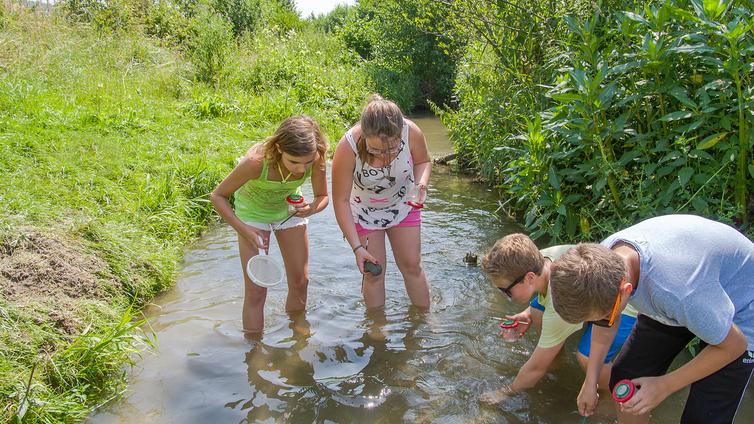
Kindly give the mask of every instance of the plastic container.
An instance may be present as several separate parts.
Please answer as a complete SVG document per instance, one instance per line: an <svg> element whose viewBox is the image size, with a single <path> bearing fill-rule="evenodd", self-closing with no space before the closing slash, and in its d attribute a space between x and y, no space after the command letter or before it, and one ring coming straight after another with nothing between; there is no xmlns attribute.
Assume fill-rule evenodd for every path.
<svg viewBox="0 0 754 424"><path fill-rule="evenodd" d="M291 195L287 196L286 200L289 206L288 210L289 214L287 218L282 221L272 228L273 233L279 229L288 221L295 215L296 210L294 206L299 205L304 203L304 199L303 196L296 194Z"/></svg>
<svg viewBox="0 0 754 424"><path fill-rule="evenodd" d="M409 191L406 198L406 204L414 208L419 209L424 208L424 204L418 202L420 193L419 185L414 185Z"/></svg>
<svg viewBox="0 0 754 424"><path fill-rule="evenodd" d="M631 399L635 393L637 389L634 383L631 380L625 379L618 382L614 387L612 392L612 396L615 401L619 403L623 403Z"/></svg>
<svg viewBox="0 0 754 424"><path fill-rule="evenodd" d="M517 320L505 319L500 324L501 330L500 335L504 340L512 342L517 341L520 337L518 326L519 324Z"/></svg>
<svg viewBox="0 0 754 424"><path fill-rule="evenodd" d="M288 196L287 196L286 200L289 206L289 213L295 212L295 207L304 203L304 197L301 195L297 194L293 194Z"/></svg>

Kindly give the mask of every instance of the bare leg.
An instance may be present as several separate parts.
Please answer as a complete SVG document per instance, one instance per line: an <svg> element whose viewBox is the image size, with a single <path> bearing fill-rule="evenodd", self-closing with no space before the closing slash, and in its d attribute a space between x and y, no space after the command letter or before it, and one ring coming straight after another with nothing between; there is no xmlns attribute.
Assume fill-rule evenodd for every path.
<svg viewBox="0 0 754 424"><path fill-rule="evenodd" d="M308 238L307 227L304 225L299 225L294 227L282 230L276 231L275 235L281 250L287 278L288 288L288 293L286 301L286 312L293 312L302 311L306 309L308 282Z"/></svg>
<svg viewBox="0 0 754 424"><path fill-rule="evenodd" d="M258 249L243 237L239 236L238 238L240 258L244 277L244 298L242 310L242 323L244 331L250 334L263 332L264 323L264 306L268 289L258 286L251 281L246 272L246 266L250 258L258 254Z"/></svg>
<svg viewBox="0 0 754 424"><path fill-rule="evenodd" d="M424 308L428 308L430 303L428 282L421 263L421 249L420 226L414 227L396 227L388 229L387 232L397 265L404 278L404 283L409 297L413 305Z"/></svg>
<svg viewBox="0 0 754 424"><path fill-rule="evenodd" d="M384 327L387 323L387 319L384 308L377 308L367 309L366 314L367 322L369 322L369 327L366 333L372 340L383 341L387 339L387 337L383 330Z"/></svg>
<svg viewBox="0 0 754 424"><path fill-rule="evenodd" d="M598 380L598 384L599 390L605 392L609 392L609 382L612 366L612 362L603 365ZM585 371L587 366L588 358L580 352L576 352L577 359L581 368Z"/></svg>
<svg viewBox="0 0 754 424"><path fill-rule="evenodd" d="M360 237L361 244L367 247L368 252L378 260L382 266L382 273L376 277L369 273L364 274L363 278L362 291L366 308L371 309L384 307L385 303L385 283L386 261L385 238L385 231L379 230Z"/></svg>

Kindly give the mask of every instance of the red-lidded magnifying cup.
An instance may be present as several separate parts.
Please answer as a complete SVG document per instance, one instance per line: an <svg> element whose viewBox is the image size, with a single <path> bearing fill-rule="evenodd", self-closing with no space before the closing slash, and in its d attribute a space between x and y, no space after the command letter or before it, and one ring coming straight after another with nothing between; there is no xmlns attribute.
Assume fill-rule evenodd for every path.
<svg viewBox="0 0 754 424"><path fill-rule="evenodd" d="M500 325L501 331L500 335L507 341L513 341L518 340L520 336L518 332L518 326L519 324L517 320L508 319L504 319Z"/></svg>
<svg viewBox="0 0 754 424"><path fill-rule="evenodd" d="M634 383L631 380L625 379L618 382L614 387L612 392L612 396L615 401L619 403L623 403L631 399L635 393L637 389Z"/></svg>
<svg viewBox="0 0 754 424"><path fill-rule="evenodd" d="M297 194L293 194L288 196L287 195L286 202L293 206L303 204L304 202L304 197L300 195Z"/></svg>

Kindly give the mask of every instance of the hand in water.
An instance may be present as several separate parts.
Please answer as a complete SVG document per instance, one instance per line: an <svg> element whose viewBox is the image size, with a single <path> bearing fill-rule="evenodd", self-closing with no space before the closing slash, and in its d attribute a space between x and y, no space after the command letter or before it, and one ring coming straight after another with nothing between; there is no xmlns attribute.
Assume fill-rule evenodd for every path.
<svg viewBox="0 0 754 424"><path fill-rule="evenodd" d="M598 387L596 385L587 387L587 383L585 381L580 392L577 399L579 414L586 417L591 416L596 408L599 396L597 392Z"/></svg>
<svg viewBox="0 0 754 424"><path fill-rule="evenodd" d="M490 391L483 394L479 397L480 401L488 405L495 405L503 401L508 398L509 394L505 387L494 391Z"/></svg>
<svg viewBox="0 0 754 424"><path fill-rule="evenodd" d="M506 315L505 318L512 320L518 321L518 325L517 329L519 330L519 335L524 335L529 328L531 322L531 314L526 310L514 315Z"/></svg>

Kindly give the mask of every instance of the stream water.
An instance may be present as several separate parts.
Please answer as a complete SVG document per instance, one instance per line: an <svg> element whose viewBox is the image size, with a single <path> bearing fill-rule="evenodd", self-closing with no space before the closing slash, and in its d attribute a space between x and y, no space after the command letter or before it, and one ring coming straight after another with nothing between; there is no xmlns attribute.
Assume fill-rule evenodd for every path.
<svg viewBox="0 0 754 424"><path fill-rule="evenodd" d="M284 313L285 284L269 289L266 306L266 331L261 341L246 341L241 332L242 277L235 232L227 225L214 226L186 252L175 287L155 300L147 311L158 340L158 350L146 353L132 372L127 395L90 417L91 423L208 423L259 422L384 423L407 422L459 423L582 423L574 402L584 376L573 356L579 336L572 336L553 368L535 389L507 400L497 407L482 406L477 396L510 381L528 357L537 342L533 333L516 343L505 343L498 335L498 323L505 314L522 310L489 285L477 267L467 267L462 260L466 252L482 253L502 235L522 230L518 223L502 221L495 212L498 198L494 192L444 167L434 167L422 228L423 263L432 289L432 307L427 314L412 309L389 251L386 278L387 301L384 313L366 314L360 292L361 279L348 246L342 239L331 208L311 218L309 229L311 254L309 300L306 314L290 317ZM421 117L414 119L427 135L433 157L452 151L445 130L436 118ZM668 398L654 413L654 423L678 422L686 394L684 390ZM588 423L614 423L611 402L605 401ZM754 405L750 390L745 397L737 422L754 422ZM273 240L270 254L280 257Z"/></svg>

